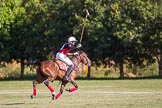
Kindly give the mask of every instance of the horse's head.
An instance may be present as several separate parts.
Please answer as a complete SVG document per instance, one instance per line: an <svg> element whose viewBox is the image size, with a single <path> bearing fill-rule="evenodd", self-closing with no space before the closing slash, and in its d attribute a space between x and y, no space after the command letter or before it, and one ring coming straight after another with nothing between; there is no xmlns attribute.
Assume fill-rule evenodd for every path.
<svg viewBox="0 0 162 108"><path fill-rule="evenodd" d="M91 66L91 60L89 59L87 54L83 51L78 51L79 55L77 56L79 56L82 63L86 65Z"/></svg>

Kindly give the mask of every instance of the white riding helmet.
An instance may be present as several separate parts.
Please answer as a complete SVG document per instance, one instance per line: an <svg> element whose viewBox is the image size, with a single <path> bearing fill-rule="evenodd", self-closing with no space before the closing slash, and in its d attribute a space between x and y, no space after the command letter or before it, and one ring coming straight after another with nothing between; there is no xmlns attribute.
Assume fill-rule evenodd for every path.
<svg viewBox="0 0 162 108"><path fill-rule="evenodd" d="M72 36L68 38L68 42L76 41L75 42L77 41L75 37Z"/></svg>

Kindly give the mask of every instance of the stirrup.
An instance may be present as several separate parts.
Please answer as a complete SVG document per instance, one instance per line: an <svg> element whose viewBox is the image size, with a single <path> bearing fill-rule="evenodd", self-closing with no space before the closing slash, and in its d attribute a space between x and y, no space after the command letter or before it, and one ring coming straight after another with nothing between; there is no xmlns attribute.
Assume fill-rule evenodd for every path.
<svg viewBox="0 0 162 108"><path fill-rule="evenodd" d="M71 82L67 76L66 75L63 79L63 81L70 82Z"/></svg>

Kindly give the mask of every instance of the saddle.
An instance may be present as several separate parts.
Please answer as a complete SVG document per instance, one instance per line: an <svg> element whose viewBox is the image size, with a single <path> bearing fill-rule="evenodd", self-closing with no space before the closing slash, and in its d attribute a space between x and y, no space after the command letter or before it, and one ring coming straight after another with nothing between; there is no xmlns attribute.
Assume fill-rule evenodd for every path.
<svg viewBox="0 0 162 108"><path fill-rule="evenodd" d="M60 70L67 71L68 67L68 65L62 61L57 59L54 60L54 61L58 66Z"/></svg>

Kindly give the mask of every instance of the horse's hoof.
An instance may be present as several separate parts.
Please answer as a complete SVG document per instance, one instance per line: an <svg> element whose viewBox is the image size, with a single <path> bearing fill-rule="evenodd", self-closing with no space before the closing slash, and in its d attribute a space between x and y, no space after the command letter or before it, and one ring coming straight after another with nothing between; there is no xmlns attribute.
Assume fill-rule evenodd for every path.
<svg viewBox="0 0 162 108"><path fill-rule="evenodd" d="M69 87L68 89L65 89L65 91L70 92L70 91Z"/></svg>
<svg viewBox="0 0 162 108"><path fill-rule="evenodd" d="M34 95L31 95L31 99L35 98L34 97Z"/></svg>
<svg viewBox="0 0 162 108"><path fill-rule="evenodd" d="M55 94L52 94L52 100L56 100Z"/></svg>

